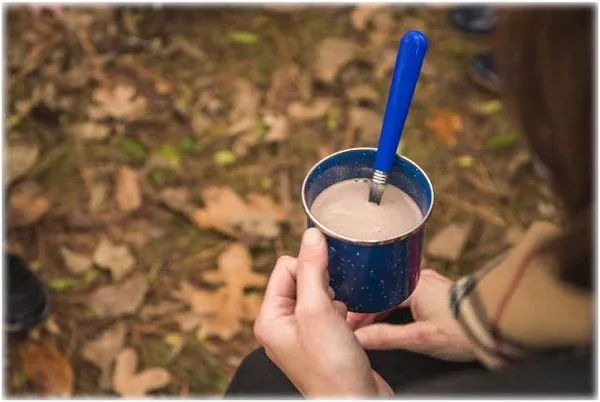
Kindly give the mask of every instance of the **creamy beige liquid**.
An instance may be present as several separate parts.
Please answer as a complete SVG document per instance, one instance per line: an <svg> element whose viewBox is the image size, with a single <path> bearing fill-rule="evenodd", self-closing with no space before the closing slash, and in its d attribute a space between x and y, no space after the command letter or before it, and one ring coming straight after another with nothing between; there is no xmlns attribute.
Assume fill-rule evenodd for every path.
<svg viewBox="0 0 600 402"><path fill-rule="evenodd" d="M416 203L403 191L398 188L388 184L383 195L380 205L368 202L370 179L353 179L337 183L327 188L316 198L311 207L312 214L320 223L330 230L340 235L362 240L382 240L402 235L414 227L422 220L423 216Z"/></svg>

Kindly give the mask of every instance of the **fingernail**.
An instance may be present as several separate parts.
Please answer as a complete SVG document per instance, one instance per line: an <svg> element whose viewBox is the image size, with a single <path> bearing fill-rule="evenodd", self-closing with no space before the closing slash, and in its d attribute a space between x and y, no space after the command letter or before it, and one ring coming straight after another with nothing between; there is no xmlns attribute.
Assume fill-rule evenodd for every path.
<svg viewBox="0 0 600 402"><path fill-rule="evenodd" d="M322 236L318 229L314 228L311 228L306 231L305 231L302 242L305 245L309 246L313 246L317 245L321 242Z"/></svg>

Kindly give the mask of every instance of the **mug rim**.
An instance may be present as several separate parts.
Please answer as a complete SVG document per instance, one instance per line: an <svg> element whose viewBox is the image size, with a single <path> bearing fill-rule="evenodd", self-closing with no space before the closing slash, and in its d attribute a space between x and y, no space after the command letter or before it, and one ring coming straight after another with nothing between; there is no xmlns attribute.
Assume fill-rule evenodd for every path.
<svg viewBox="0 0 600 402"><path fill-rule="evenodd" d="M338 240L357 245L370 246L386 245L401 241L413 235L423 227L429 218L434 205L435 198L432 184L428 176L420 166L410 159L402 155L394 155L398 158L407 162L416 168L425 179L431 193L431 201L428 209L417 225L399 235L381 240L362 240L342 235L329 229L315 218L307 205L305 193L308 179L312 174L316 168L324 162L329 159L345 153L360 151L369 151L376 152L378 148L368 147L359 147L355 148L351 148L338 151L327 156L318 161L309 171L305 176L302 187L302 201L305 212L313 223L323 232L328 236Z"/></svg>

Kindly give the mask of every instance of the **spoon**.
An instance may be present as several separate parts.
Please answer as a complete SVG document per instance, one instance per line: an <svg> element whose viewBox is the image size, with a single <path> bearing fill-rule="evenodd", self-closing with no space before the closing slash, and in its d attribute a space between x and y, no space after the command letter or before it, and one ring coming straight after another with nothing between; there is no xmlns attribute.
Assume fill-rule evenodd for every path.
<svg viewBox="0 0 600 402"><path fill-rule="evenodd" d="M391 170L417 82L428 45L425 35L419 31L411 30L404 35L400 43L387 102L374 165L374 170L370 188L369 201L379 205L386 187L388 176Z"/></svg>

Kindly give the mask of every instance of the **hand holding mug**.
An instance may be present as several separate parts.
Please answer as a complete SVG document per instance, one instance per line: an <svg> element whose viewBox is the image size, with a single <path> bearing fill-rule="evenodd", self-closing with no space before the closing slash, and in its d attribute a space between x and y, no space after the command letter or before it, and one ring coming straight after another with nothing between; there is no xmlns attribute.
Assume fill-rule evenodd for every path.
<svg viewBox="0 0 600 402"><path fill-rule="evenodd" d="M265 348L267 355L286 375L304 396L311 397L337 396L360 396L365 397L388 396L392 394L390 387L371 367L365 351L346 322L347 311L344 304L334 300L334 295L329 285L326 238L315 228L306 230L298 258L284 256L279 259L270 278L261 310L254 327L256 338Z"/></svg>
<svg viewBox="0 0 600 402"><path fill-rule="evenodd" d="M398 308L410 308L415 321L409 324L401 325L376 322L384 318L382 315L349 313L347 319L361 345L367 349L381 350L392 349L403 349L441 359L453 361L468 361L475 360L475 356L471 342L467 339L451 312L449 304L449 295L452 284L451 280L430 269L422 271L418 284L414 292L407 300L398 306Z"/></svg>

